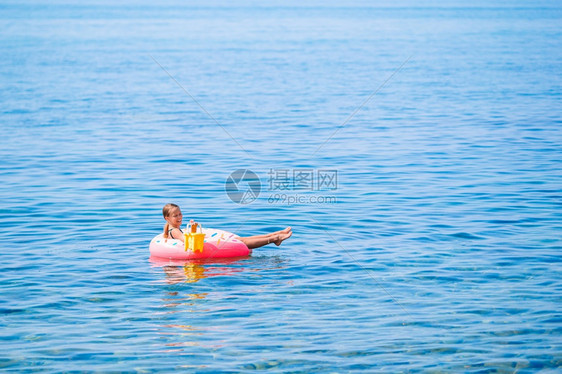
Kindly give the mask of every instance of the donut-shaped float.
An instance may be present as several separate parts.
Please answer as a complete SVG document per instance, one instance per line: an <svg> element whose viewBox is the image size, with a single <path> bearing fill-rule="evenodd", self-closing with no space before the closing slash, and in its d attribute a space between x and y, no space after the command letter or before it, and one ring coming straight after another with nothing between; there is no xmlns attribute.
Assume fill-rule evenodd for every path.
<svg viewBox="0 0 562 374"><path fill-rule="evenodd" d="M217 258L240 257L250 255L252 251L234 234L226 231L214 229L202 229L202 233L205 234L203 246L202 250L193 250L187 248L183 241L175 239L165 239L162 233L153 238L149 247L151 257L168 259L189 260L196 259Z"/></svg>

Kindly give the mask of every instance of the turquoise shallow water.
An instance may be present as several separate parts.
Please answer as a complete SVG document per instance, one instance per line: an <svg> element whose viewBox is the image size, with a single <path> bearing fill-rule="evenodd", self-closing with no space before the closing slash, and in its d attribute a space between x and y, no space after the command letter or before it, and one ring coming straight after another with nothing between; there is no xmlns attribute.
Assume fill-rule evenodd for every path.
<svg viewBox="0 0 562 374"><path fill-rule="evenodd" d="M273 372L557 372L562 364L562 240L562 99L562 9L555 2L477 3L467 7L458 2L357 4L352 6L284 4L184 4L114 3L94 1L78 6L29 2L0 5L0 102L2 135L0 139L0 237L2 258L0 311L1 367L4 372L126 371L247 372L266 369ZM171 201L181 204L184 214L212 227L249 235L293 226L294 236L280 247L258 248L250 258L198 263L163 264L148 260L148 242L162 229L161 207ZM250 204L234 204L225 191L225 179L237 169L253 170L261 182L260 195Z"/></svg>

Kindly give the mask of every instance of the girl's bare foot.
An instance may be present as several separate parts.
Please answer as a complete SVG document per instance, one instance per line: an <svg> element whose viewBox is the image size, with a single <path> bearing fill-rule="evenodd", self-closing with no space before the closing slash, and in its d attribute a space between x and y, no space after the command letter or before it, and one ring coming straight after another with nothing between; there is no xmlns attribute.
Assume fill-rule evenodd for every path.
<svg viewBox="0 0 562 374"><path fill-rule="evenodd" d="M292 232L290 227L289 227L284 230L281 231L280 234L277 235L277 239L274 242L276 246L278 246L285 240L292 236Z"/></svg>
<svg viewBox="0 0 562 374"><path fill-rule="evenodd" d="M279 234L283 235L288 233L293 230L292 229L291 227L288 227L282 230L278 231L277 231L271 234L277 235L281 235Z"/></svg>

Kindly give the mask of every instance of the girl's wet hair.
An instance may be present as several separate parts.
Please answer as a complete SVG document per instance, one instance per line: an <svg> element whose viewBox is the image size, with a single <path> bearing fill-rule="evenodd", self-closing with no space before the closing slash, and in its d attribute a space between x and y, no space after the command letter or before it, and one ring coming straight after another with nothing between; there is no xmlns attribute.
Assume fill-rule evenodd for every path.
<svg viewBox="0 0 562 374"><path fill-rule="evenodd" d="M177 205L172 203L168 203L163 207L162 211L164 218L168 217L171 213L171 211L180 207ZM169 224L167 221L164 227L164 229L163 237L168 240L169 234Z"/></svg>

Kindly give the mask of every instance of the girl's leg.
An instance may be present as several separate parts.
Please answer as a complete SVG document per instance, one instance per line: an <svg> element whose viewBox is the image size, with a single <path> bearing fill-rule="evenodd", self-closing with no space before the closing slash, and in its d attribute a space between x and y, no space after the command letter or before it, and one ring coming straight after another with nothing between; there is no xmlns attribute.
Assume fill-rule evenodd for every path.
<svg viewBox="0 0 562 374"><path fill-rule="evenodd" d="M270 235L257 235L259 236L243 237L238 238L245 243L247 247L251 249L258 248L269 244L273 242L273 238L270 237Z"/></svg>
<svg viewBox="0 0 562 374"><path fill-rule="evenodd" d="M251 249L258 248L269 244L274 243L278 246L285 240L289 238L292 234L291 227L286 228L286 229L276 232L264 235L259 235L248 237L240 237L239 239L243 242Z"/></svg>

